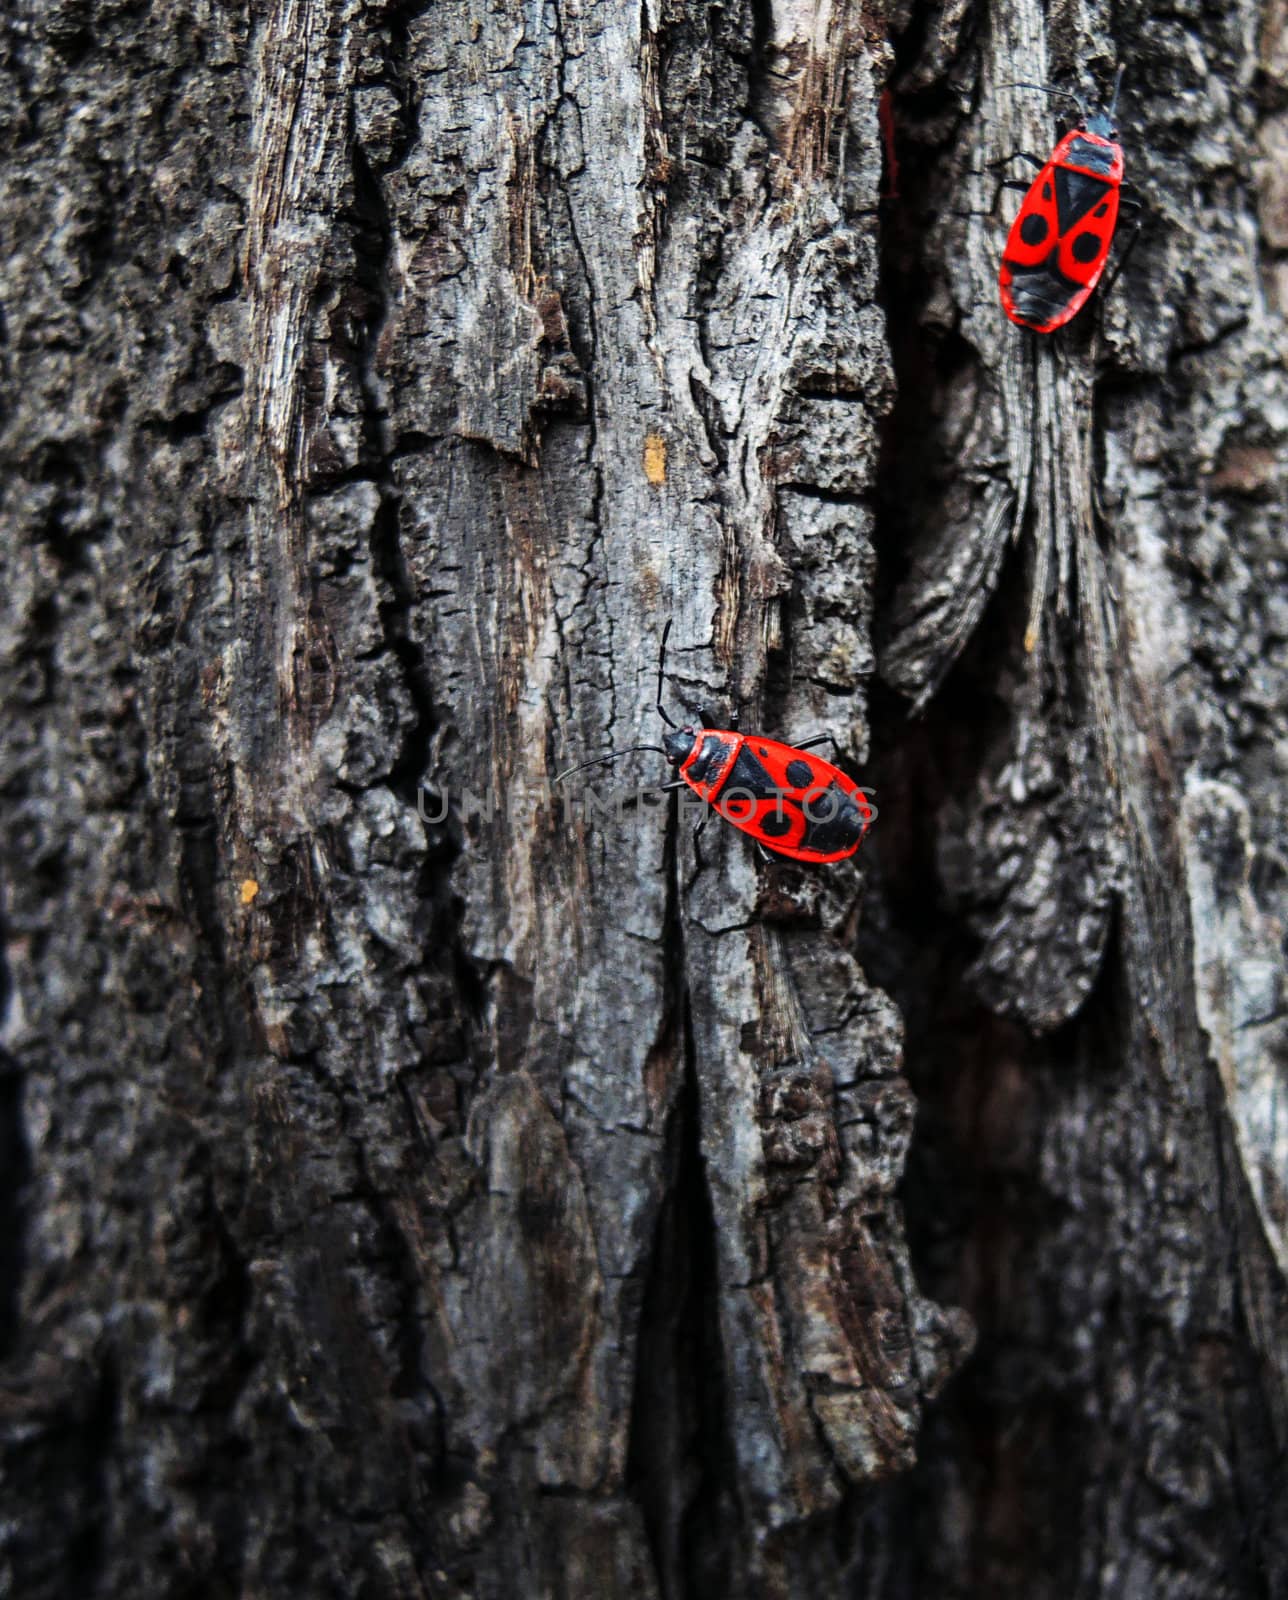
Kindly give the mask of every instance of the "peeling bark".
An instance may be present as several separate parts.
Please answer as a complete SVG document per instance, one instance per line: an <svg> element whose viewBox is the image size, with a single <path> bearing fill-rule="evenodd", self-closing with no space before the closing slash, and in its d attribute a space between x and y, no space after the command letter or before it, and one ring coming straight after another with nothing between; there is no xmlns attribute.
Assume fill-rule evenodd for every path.
<svg viewBox="0 0 1288 1600"><path fill-rule="evenodd" d="M0 795L4 810L0 1073L0 1574L21 1595L1135 1595L1254 1596L1282 1588L1285 1412L1282 859L1285 250L1281 145L1288 80L1284 11L901 4L510 3L62 0L0 21L4 287ZM653 739L657 641L673 618L667 702L796 739L826 731L878 793L881 815L860 859L824 873L759 862L733 830L713 825L697 851L682 807L593 800L664 773L648 752L594 774L595 794L551 785L560 768ZM1052 143L1052 106L1011 79L1103 86L1122 59L1127 161L1156 208L1119 288L1057 340L1022 337L996 306L999 156Z"/></svg>

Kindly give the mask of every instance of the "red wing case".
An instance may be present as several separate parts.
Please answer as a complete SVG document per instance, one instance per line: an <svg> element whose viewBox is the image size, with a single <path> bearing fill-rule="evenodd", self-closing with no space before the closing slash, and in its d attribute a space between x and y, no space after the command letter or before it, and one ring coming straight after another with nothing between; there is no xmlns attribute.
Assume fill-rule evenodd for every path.
<svg viewBox="0 0 1288 1600"><path fill-rule="evenodd" d="M719 730L704 730L679 774L701 797L710 801L730 824L760 841L767 849L796 860L821 863L843 860L856 852L873 820L868 799L847 775L819 756L776 741Z"/></svg>
<svg viewBox="0 0 1288 1600"><path fill-rule="evenodd" d="M1051 332L1067 323L1086 302L1103 273L1116 227L1123 170L1122 150L1118 144L1091 133L1075 131L1065 135L1027 193L1008 237L999 275L1001 301L1009 319L1036 332Z"/></svg>

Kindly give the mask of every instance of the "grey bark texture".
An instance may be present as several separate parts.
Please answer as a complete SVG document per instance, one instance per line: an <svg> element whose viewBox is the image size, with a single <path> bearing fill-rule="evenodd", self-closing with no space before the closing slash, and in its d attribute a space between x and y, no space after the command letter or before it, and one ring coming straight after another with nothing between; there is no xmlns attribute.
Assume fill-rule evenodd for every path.
<svg viewBox="0 0 1288 1600"><path fill-rule="evenodd" d="M0 1590L25 1597L863 1597L1262 1597L1288 1594L1288 1009L1284 1000L1288 409L1288 10L1282 2L973 4L968 0L447 0L19 1L0 20L2 920L0 1111ZM658 783L665 764L647 751L552 790L561 767L655 738L656 647L674 618L667 701L791 740L831 732L881 812L858 862L812 871L758 860L739 833L643 802L605 813L580 788ZM1005 321L996 298L1006 156L1052 146L1060 108L1015 79L1103 94L1122 61L1126 163L1149 208L1124 276L1064 333L1040 342Z"/></svg>

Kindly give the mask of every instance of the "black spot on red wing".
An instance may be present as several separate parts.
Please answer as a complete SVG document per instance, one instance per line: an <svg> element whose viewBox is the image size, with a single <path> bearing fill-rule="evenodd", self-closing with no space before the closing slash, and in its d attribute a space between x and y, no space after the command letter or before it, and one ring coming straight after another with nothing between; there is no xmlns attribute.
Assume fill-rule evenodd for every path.
<svg viewBox="0 0 1288 1600"><path fill-rule="evenodd" d="M1044 217L1037 213L1031 213L1022 220L1020 228L1020 236L1024 243L1032 247L1041 244L1048 234L1048 225Z"/></svg>
<svg viewBox="0 0 1288 1600"><path fill-rule="evenodd" d="M770 754L767 748L761 745L757 753L763 758L768 759Z"/></svg>
<svg viewBox="0 0 1288 1600"><path fill-rule="evenodd" d="M1108 203L1104 202L1097 208L1093 214L1097 217L1104 217L1108 212Z"/></svg>
<svg viewBox="0 0 1288 1600"><path fill-rule="evenodd" d="M1052 191L1050 182L1044 182L1042 188L1042 198L1048 201L1052 199Z"/></svg>
<svg viewBox="0 0 1288 1600"><path fill-rule="evenodd" d="M1099 236L1091 232L1083 232L1074 238L1071 248L1074 259L1082 263L1086 264L1096 259L1102 248L1102 244Z"/></svg>
<svg viewBox="0 0 1288 1600"><path fill-rule="evenodd" d="M807 762L800 760L794 760L788 763L785 774L789 784L793 787L802 789L811 784L814 779L814 769Z"/></svg>
<svg viewBox="0 0 1288 1600"><path fill-rule="evenodd" d="M774 837L779 837L791 831L792 821L784 809L780 807L765 814L760 820L760 827L763 832Z"/></svg>

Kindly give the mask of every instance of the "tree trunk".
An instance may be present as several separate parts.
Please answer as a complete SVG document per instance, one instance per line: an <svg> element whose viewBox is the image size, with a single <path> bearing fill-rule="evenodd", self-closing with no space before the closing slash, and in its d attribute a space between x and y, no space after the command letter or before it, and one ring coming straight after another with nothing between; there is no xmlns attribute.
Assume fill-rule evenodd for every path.
<svg viewBox="0 0 1288 1600"><path fill-rule="evenodd" d="M1288 1125L1284 1122L1285 606L1288 14L1281 0L1186 6L889 3L296 0L47 0L3 19L3 318L3 1051L0 1061L0 1586L31 1600L70 1596L791 1597L1237 1597L1288 1594ZM656 655L673 618L665 703L790 740L833 733L881 808L858 864L796 869L716 822L696 847L684 809L606 795L664 779L650 751L552 788L561 767L657 739ZM1011 205L994 162L1053 144L1060 106L1013 80L1105 94L1121 61L1127 166L1150 208L1125 272L1065 333L1039 340L1004 320L995 275Z"/></svg>

